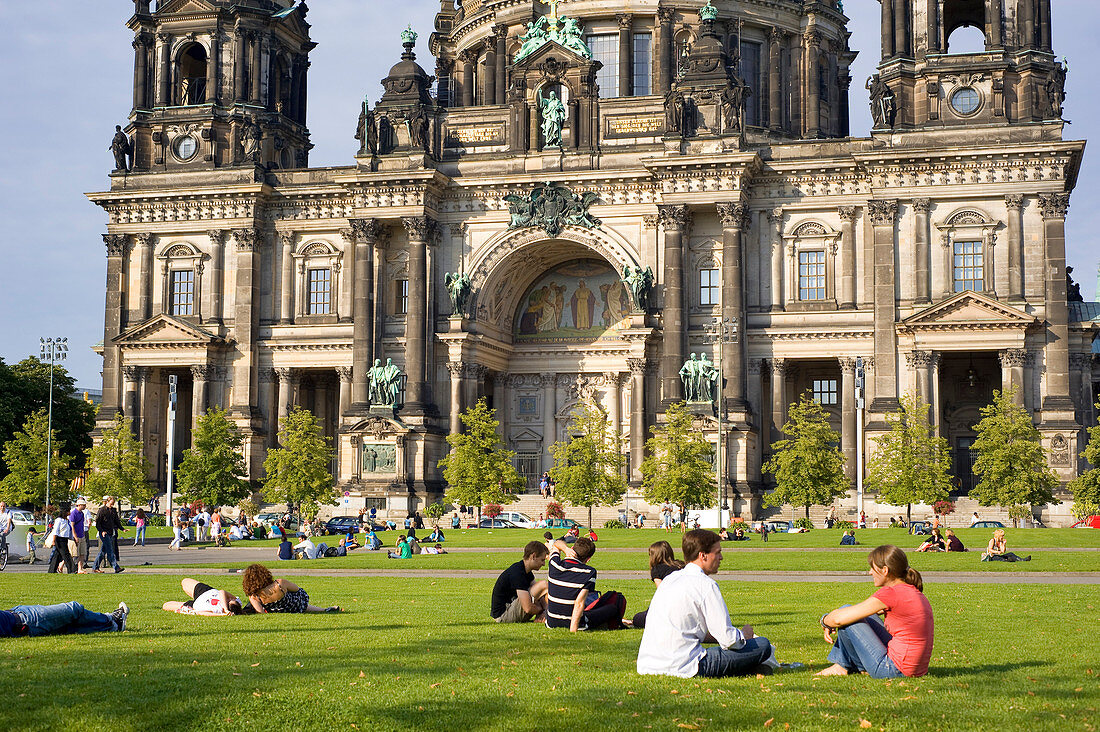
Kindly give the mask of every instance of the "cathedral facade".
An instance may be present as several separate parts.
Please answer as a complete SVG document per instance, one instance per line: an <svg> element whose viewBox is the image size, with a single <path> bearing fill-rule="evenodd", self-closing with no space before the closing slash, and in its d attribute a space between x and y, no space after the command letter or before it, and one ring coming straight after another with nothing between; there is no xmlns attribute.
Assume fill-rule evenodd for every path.
<svg viewBox="0 0 1100 732"><path fill-rule="evenodd" d="M459 413L483 397L497 412L504 438L533 491L580 402L600 403L621 435L635 497L645 440L670 403L690 397L699 428L720 447L721 502L742 517L756 516L768 484L760 470L793 402L806 392L826 407L839 434L854 491L859 434L867 450L904 392L921 394L952 449L959 496L971 488L973 426L995 390L1010 389L1036 419L1050 462L1063 481L1075 477L1093 411L1092 315L1081 303L1067 302L1064 223L1085 144L1063 137L1064 68L1054 59L1049 0L882 0L881 62L867 86L875 126L868 137L851 136L848 117L851 51L842 5L834 0L633 0L442 0L424 54L412 29L393 41L396 58L377 103L364 102L346 167L310 168L306 110L310 41L306 3L277 0L136 0L134 100L128 124L116 133L110 191L89 195L108 215L102 424L120 411L133 418L162 486L166 479L168 376L178 379L177 450L188 447L193 423L207 408L224 405L243 432L251 479L261 479L263 461L291 404L313 410L337 448L336 487L361 505L401 514L439 499L447 434L461 429ZM953 32L977 27L986 37L982 52L952 53ZM712 381L690 378L700 362Z"/></svg>

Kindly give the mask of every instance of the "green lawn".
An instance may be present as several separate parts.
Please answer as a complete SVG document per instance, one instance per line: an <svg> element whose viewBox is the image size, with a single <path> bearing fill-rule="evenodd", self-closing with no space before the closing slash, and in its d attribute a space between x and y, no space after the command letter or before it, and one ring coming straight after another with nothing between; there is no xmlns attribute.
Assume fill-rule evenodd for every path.
<svg viewBox="0 0 1100 732"><path fill-rule="evenodd" d="M335 616L267 616L215 619L176 616L158 610L165 599L182 599L177 578L161 576L57 576L0 574L0 605L79 599L93 609L110 610L123 598L133 607L127 633L0 641L7 688L0 728L11 730L61 729L93 732L200 726L204 729L433 730L663 729L859 729L863 719L874 730L1085 730L1097 725L1100 617L1095 587L950 585L926 588L938 619L931 674L923 679L887 682L858 677L811 680L811 673L827 665L816 619L829 608L866 597L872 587L723 582L735 623L749 622L776 644L781 660L806 662L811 668L770 677L703 681L638 676L634 671L639 632L572 634L536 626L498 626L485 619L492 580L451 579L300 578L316 603L343 605L349 612ZM614 582L629 597L629 613L644 608L653 589L647 581ZM228 589L239 589L240 576L221 573L195 576Z"/></svg>

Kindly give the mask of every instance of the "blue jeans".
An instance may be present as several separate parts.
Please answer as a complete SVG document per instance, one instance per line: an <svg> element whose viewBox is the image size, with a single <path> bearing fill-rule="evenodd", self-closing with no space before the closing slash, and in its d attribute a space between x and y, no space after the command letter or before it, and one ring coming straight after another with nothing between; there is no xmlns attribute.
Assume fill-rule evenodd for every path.
<svg viewBox="0 0 1100 732"><path fill-rule="evenodd" d="M119 630L119 625L110 615L86 610L79 602L73 602L51 605L23 605L14 607L10 610L19 615L27 626L29 636L41 636L53 634L87 633L115 631Z"/></svg>
<svg viewBox="0 0 1100 732"><path fill-rule="evenodd" d="M837 639L828 656L828 660L845 668L850 672L865 671L874 679L898 678L904 676L887 655L887 644L892 638L879 616L871 616L862 620L837 630Z"/></svg>
<svg viewBox="0 0 1100 732"><path fill-rule="evenodd" d="M755 637L747 640L744 646L739 649L726 649L716 646L706 648L704 657L699 661L697 676L706 677L721 677L747 674L752 672L764 662L772 653L771 645L767 638Z"/></svg>
<svg viewBox="0 0 1100 732"><path fill-rule="evenodd" d="M140 543L141 547L145 545L146 526L142 526L137 528L135 537L134 542L135 547Z"/></svg>
<svg viewBox="0 0 1100 732"><path fill-rule="evenodd" d="M101 560L105 560L104 564L110 563L117 573L121 569L118 562L117 537L104 534L100 534L100 550L94 564L95 569L99 567Z"/></svg>

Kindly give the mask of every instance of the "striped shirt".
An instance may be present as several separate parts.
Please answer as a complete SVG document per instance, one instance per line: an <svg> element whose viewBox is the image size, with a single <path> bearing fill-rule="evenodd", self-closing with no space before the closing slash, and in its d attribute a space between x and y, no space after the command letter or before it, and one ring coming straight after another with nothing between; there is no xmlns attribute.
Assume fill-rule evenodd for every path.
<svg viewBox="0 0 1100 732"><path fill-rule="evenodd" d="M576 559L562 558L559 552L555 552L550 555L548 574L548 603L546 611L546 625L550 628L569 628L573 613L574 602L583 589L591 592L595 590L596 570ZM586 630L588 625L582 615L579 630Z"/></svg>

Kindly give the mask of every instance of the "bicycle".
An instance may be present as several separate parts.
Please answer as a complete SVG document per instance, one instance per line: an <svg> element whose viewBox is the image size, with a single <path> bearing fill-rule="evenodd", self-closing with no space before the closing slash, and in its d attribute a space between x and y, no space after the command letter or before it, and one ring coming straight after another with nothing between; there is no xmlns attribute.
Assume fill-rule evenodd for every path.
<svg viewBox="0 0 1100 732"><path fill-rule="evenodd" d="M0 537L0 571L3 571L6 567L9 558L8 545L6 537Z"/></svg>

